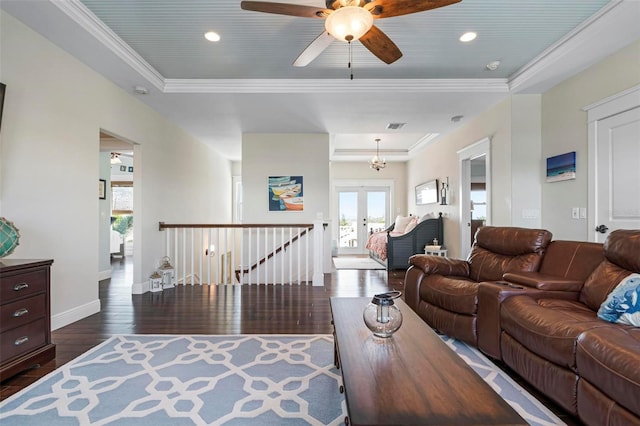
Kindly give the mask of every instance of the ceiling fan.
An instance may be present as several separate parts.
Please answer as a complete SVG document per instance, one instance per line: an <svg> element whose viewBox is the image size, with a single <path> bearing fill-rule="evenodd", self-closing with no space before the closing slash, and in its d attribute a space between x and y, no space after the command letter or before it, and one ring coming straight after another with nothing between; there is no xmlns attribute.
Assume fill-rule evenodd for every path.
<svg viewBox="0 0 640 426"><path fill-rule="evenodd" d="M385 63L390 64L402 57L402 52L386 34L373 24L373 20L415 13L446 6L462 1L460 0L326 0L326 8L282 3L276 3L261 1L241 1L241 8L245 10L284 15L321 19L325 19L325 31L318 36L298 57L292 65L300 67L306 66L318 56L336 39L348 42L359 40L368 50Z"/></svg>

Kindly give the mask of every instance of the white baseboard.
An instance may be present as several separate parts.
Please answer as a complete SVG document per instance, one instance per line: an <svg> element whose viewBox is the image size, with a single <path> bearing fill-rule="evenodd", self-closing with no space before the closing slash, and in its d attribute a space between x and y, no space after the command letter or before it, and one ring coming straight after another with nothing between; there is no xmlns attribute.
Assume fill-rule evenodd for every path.
<svg viewBox="0 0 640 426"><path fill-rule="evenodd" d="M100 300L98 299L86 304L76 307L64 312L51 316L51 329L55 330L99 312L101 308Z"/></svg>
<svg viewBox="0 0 640 426"><path fill-rule="evenodd" d="M150 291L150 285L149 281L145 281L147 282L139 283L134 283L132 286L132 294L143 294Z"/></svg>
<svg viewBox="0 0 640 426"><path fill-rule="evenodd" d="M101 271L99 271L98 280L99 281L112 278L111 277L111 272L112 274L111 267L110 269Z"/></svg>

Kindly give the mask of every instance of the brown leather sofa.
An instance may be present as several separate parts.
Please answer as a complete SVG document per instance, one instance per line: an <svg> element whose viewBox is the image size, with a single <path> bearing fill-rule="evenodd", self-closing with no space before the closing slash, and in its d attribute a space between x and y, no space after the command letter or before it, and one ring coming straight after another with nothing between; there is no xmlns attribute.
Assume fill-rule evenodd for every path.
<svg viewBox="0 0 640 426"><path fill-rule="evenodd" d="M470 253L466 261L457 259L423 255L414 255L409 259L410 266L405 276L405 302L432 327L443 333L476 346L477 342L477 334L478 290L480 282L501 280L504 274L509 272L538 271L545 251L552 237L551 233L545 230L510 227L496 227L486 226L478 230Z"/></svg>
<svg viewBox="0 0 640 426"><path fill-rule="evenodd" d="M634 272L640 274L640 230L613 231L604 243L603 253L605 257L589 275L577 292L571 287L560 297L550 297L549 293L532 291L506 298L500 305L500 325L503 330L500 339L500 349L502 361L535 387L588 425L640 425L640 328L603 321L597 317L597 311L608 295L622 279ZM528 279L515 274L505 275L505 279L522 284ZM537 287L545 280L529 277L528 283Z"/></svg>
<svg viewBox="0 0 640 426"><path fill-rule="evenodd" d="M474 318L477 347L485 353L502 362L547 396L588 425L640 425L640 328L606 322L597 318L597 310L615 286L632 272L640 273L640 230L613 231L604 245L595 243L570 241L552 241L545 249L538 269L505 271L500 278L477 283L476 315L466 315ZM469 335L469 322L457 320L466 316L461 313L449 312L441 315L452 320L451 324L434 326L429 313L434 298L428 288L433 282L441 292L448 278L461 284L447 287L456 290L472 287L471 272L465 274L464 262L470 268L479 245L486 247L484 231L478 233L472 252L467 261L416 255L409 262L413 265L407 272L405 280L405 301L433 327L457 338ZM509 232L509 227L490 230L501 236L501 230ZM474 300L463 294L460 302ZM448 297L458 297L455 290ZM473 344L473 339L461 339Z"/></svg>

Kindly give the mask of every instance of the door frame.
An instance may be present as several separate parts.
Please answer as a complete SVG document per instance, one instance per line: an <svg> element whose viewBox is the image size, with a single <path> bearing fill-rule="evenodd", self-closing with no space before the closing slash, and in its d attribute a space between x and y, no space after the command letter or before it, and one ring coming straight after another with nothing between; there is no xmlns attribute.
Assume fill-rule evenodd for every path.
<svg viewBox="0 0 640 426"><path fill-rule="evenodd" d="M598 195L597 190L597 181L598 177L597 162L597 133L599 121L635 108L640 107L640 84L631 88L598 101L583 108L587 112L588 124L588 197L587 232L588 240L593 242L597 241L596 225L600 220L597 216Z"/></svg>
<svg viewBox="0 0 640 426"><path fill-rule="evenodd" d="M388 190L389 194L389 199L387 207L387 217L389 221L393 221L392 212L395 211L394 194L394 181L390 179L335 179L332 183L333 201L331 210L331 217L334 222L332 239L337 242L339 237L339 224L340 220L339 215L339 205L338 192L340 188L359 189L363 189L365 188L374 190L377 188ZM363 245L362 252L366 254L366 250Z"/></svg>
<svg viewBox="0 0 640 426"><path fill-rule="evenodd" d="M491 149L491 141L489 137L486 137L458 151L457 151L459 162L459 197L460 203L459 207L460 227L460 258L466 258L469 253L471 247L467 246L467 242L471 240L471 211L469 207L471 202L470 192L471 190L471 160L485 155L486 177L486 197L487 201L486 214L486 225L491 224L491 157L490 153Z"/></svg>

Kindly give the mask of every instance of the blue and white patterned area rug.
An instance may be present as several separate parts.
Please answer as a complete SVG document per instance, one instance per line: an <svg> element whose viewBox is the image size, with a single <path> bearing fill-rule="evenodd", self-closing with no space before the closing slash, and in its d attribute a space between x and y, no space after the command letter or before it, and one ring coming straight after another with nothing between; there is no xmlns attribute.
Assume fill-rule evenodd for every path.
<svg viewBox="0 0 640 426"><path fill-rule="evenodd" d="M342 424L346 414L346 404L338 389L341 382L340 372L333 366L333 339L326 335L219 335L131 335L115 336L46 376L22 391L0 403L0 422L3 426L24 425L154 425L333 425ZM562 425L561 421L476 350L452 339L442 338L532 425Z"/></svg>

